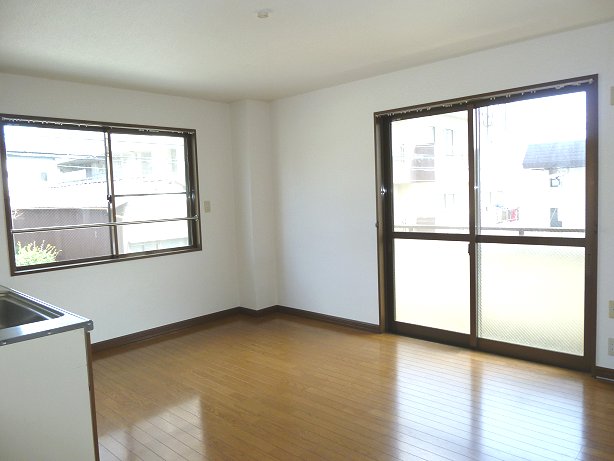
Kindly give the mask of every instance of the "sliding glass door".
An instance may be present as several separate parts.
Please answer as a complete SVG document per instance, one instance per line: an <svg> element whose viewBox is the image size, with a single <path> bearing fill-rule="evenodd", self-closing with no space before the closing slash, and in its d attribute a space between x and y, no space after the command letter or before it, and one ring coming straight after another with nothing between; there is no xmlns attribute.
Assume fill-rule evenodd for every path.
<svg viewBox="0 0 614 461"><path fill-rule="evenodd" d="M469 170L467 150L467 111L456 111L391 122L394 247L395 320L406 325L415 325L426 331L443 330L468 335L470 331L470 270L468 246L470 241L469 210Z"/></svg>
<svg viewBox="0 0 614 461"><path fill-rule="evenodd" d="M568 93L507 103L500 103L476 109L476 150L479 154L477 173L477 233L481 238L477 248L478 298L478 337L486 339L582 356L584 352L585 237L586 209L586 92Z"/></svg>
<svg viewBox="0 0 614 461"><path fill-rule="evenodd" d="M380 195L380 276L385 322L390 331L586 370L594 359L595 262L591 257L596 247L596 77L491 95L376 114Z"/></svg>

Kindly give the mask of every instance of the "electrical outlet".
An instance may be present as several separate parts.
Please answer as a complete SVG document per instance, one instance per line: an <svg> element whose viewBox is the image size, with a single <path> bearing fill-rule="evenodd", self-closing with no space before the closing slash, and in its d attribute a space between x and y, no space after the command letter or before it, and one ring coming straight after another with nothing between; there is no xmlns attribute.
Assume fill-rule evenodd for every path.
<svg viewBox="0 0 614 461"><path fill-rule="evenodd" d="M614 338L609 338L608 341L608 355L613 356L614 356Z"/></svg>
<svg viewBox="0 0 614 461"><path fill-rule="evenodd" d="M211 202L209 201L204 201L203 204L203 212L206 213L210 213L211 211ZM613 301L609 304L612 306L614 306L614 301Z"/></svg>
<svg viewBox="0 0 614 461"><path fill-rule="evenodd" d="M610 300L609 303L609 318L614 318L614 300Z"/></svg>

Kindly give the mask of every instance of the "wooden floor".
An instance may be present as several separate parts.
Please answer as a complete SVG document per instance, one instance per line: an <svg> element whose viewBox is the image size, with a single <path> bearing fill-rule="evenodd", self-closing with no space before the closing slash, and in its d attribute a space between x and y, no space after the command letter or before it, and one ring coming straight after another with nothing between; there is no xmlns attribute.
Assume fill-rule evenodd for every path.
<svg viewBox="0 0 614 461"><path fill-rule="evenodd" d="M588 375L392 335L378 335L280 314L262 319L239 315L179 334L95 355L94 375L101 460L476 460L614 460L614 384L593 379Z"/></svg>

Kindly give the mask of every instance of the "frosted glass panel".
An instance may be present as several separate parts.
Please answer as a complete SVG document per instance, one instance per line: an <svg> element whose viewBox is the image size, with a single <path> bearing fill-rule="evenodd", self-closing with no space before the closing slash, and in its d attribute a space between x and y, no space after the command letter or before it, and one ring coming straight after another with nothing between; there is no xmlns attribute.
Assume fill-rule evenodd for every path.
<svg viewBox="0 0 614 461"><path fill-rule="evenodd" d="M584 320L584 275L585 263L584 248L526 245L480 244L478 248L478 337L576 355L583 356Z"/></svg>
<svg viewBox="0 0 614 461"><path fill-rule="evenodd" d="M413 240L397 239L395 243L395 321L469 334L470 330L469 266L468 243L462 242Z"/></svg>

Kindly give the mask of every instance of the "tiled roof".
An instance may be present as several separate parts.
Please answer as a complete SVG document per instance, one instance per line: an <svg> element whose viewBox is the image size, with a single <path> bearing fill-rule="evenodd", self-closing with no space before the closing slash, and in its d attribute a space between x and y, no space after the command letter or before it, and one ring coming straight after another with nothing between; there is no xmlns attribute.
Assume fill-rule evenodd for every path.
<svg viewBox="0 0 614 461"><path fill-rule="evenodd" d="M552 143L530 144L527 148L523 162L524 169L542 169L573 168L584 167L586 163L585 158L585 140L579 141L572 141Z"/></svg>

